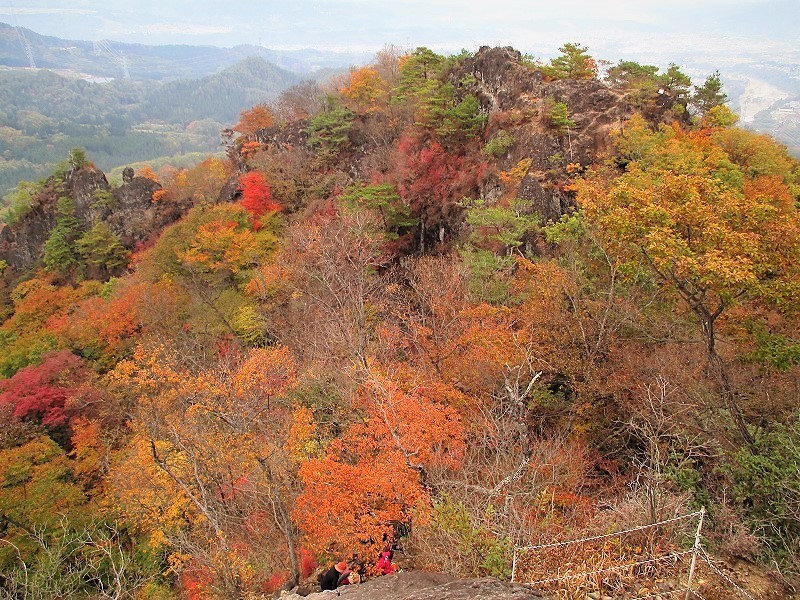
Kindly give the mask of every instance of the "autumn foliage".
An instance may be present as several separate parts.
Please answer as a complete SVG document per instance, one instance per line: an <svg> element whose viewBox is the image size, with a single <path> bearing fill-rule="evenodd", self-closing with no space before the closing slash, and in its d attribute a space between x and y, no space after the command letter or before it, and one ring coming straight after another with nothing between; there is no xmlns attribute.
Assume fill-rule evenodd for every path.
<svg viewBox="0 0 800 600"><path fill-rule="evenodd" d="M380 106L379 102L387 92L387 86L378 73L377 69L369 67L364 67L350 72L350 78L348 83L342 88L341 92L344 97L352 101L359 112L373 113L379 110Z"/></svg>
<svg viewBox="0 0 800 600"><path fill-rule="evenodd" d="M286 525L270 508L271 503L291 501L278 491L292 464L282 458L281 428L290 416L283 398L295 383L295 363L286 348L254 349L231 364L223 358L216 369L194 373L179 366L163 347L149 352L140 349L131 360L120 363L113 374L114 384L140 396L140 410L132 423L135 433L129 451L120 466L116 488L122 508L133 518L149 519L151 542L157 545L175 545L175 565L185 566L178 540L185 536L205 549L205 558L195 566L210 570L228 593L240 589L245 573L267 539L291 534ZM288 537L289 560L297 561L292 537Z"/></svg>
<svg viewBox="0 0 800 600"><path fill-rule="evenodd" d="M144 165L138 172L138 176L147 178L153 181L157 182L159 181L158 176L153 169L148 165Z"/></svg>
<svg viewBox="0 0 800 600"><path fill-rule="evenodd" d="M246 136L252 136L258 131L269 127L274 124L274 117L269 107L264 104L259 104L250 109L241 112L239 123L234 126L233 130Z"/></svg>
<svg viewBox="0 0 800 600"><path fill-rule="evenodd" d="M15 417L36 419L47 425L55 426L64 424L68 419L70 409L68 403L73 387L80 383L84 366L81 360L67 350L62 350L46 356L40 365L26 367L17 372L13 377L0 383L0 405L5 404L13 406L13 413Z"/></svg>
<svg viewBox="0 0 800 600"><path fill-rule="evenodd" d="M218 158L210 158L200 162L197 166L187 169L180 169L168 168L163 171L159 179L163 187L154 193L154 201L161 202L181 202L189 199L198 204L209 204L217 200L221 189L231 175L231 165Z"/></svg>
<svg viewBox="0 0 800 600"><path fill-rule="evenodd" d="M397 183L400 194L411 208L411 214L420 220L423 239L432 232L444 231L454 226L460 214L459 200L474 194L486 171L486 164L480 159L447 149L438 141L412 137L405 137L398 143Z"/></svg>
<svg viewBox="0 0 800 600"><path fill-rule="evenodd" d="M507 69L492 82L472 55L442 56L422 47L402 57L395 48L327 85L302 84L274 103L243 111L224 160L212 157L192 168L160 170L161 188L142 216L162 210L171 223L146 235L133 234L107 197L60 218L72 228L84 211L117 236L131 262L114 273L26 271L0 259L0 537L0 596L27 597L47 584L46 597L246 598L291 586L335 561L357 559L372 576L380 550L393 543L402 569L434 569L465 577L510 578L516 549L656 522L704 505L716 549L777 565L788 577L797 569L800 349L800 165L775 141L734 127L725 107L711 107L695 120L679 109L691 105L685 75L625 62L610 73L615 91L590 119L569 102L601 88L597 64L579 44L566 44L550 65L539 65L506 49L483 49ZM567 568L692 546L678 526L631 548L593 545L580 556L557 551L517 564L518 572L551 574ZM61 179L51 179L30 218L78 205ZM551 126L554 101L570 110L569 132ZM618 580L631 597L645 593L628 569Z"/></svg>
<svg viewBox="0 0 800 600"><path fill-rule="evenodd" d="M280 205L273 201L271 190L266 180L262 174L256 171L252 171L240 177L240 188L242 197L241 203L247 210L252 220L254 229L259 229L261 226L260 218L264 215L270 213L279 212L281 209Z"/></svg>
<svg viewBox="0 0 800 600"><path fill-rule="evenodd" d="M463 432L460 414L445 402L440 389L419 387L410 392L403 391L393 379L374 374L360 391L363 417L349 427L341 439L332 441L323 457L310 459L301 466L299 474L307 490L297 498L296 516L306 533L309 546L324 551L377 555L393 534L394 524L410 522L412 518L422 523L426 521L431 499L425 487L427 470L454 468L464 451Z"/></svg>

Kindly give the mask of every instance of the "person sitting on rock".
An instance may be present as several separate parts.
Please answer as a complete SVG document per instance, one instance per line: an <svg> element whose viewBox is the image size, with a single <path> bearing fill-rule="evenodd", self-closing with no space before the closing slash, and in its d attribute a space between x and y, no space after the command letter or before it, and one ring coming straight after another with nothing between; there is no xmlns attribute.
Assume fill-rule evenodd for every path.
<svg viewBox="0 0 800 600"><path fill-rule="evenodd" d="M350 571L346 562L344 561L340 561L334 565L327 571L322 576L320 580L321 591L334 590L340 585L342 580L347 578Z"/></svg>
<svg viewBox="0 0 800 600"><path fill-rule="evenodd" d="M387 545L383 552L381 552L378 562L376 564L376 568L380 575L387 575L397 571L397 567L392 562L393 553L391 546Z"/></svg>

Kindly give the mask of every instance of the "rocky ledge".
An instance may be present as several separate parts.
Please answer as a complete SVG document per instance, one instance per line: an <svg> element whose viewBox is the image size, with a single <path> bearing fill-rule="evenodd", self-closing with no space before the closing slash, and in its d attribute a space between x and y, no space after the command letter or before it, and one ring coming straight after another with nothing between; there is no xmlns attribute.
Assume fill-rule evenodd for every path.
<svg viewBox="0 0 800 600"><path fill-rule="evenodd" d="M281 595L282 600L330 600L339 597L349 600L542 600L545 596L525 586L503 583L493 578L459 579L440 573L412 571L399 573L371 579L361 584L344 586L335 591L318 592L303 596L294 592L285 592Z"/></svg>

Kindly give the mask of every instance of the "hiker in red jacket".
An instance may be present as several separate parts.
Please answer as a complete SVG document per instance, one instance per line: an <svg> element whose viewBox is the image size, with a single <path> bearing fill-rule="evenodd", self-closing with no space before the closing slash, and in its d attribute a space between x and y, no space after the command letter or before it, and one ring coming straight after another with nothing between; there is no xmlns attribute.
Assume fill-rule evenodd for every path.
<svg viewBox="0 0 800 600"><path fill-rule="evenodd" d="M393 552L390 546L387 546L385 550L381 553L378 561L376 567L380 575L387 575L396 572L397 570L396 566L392 562Z"/></svg>

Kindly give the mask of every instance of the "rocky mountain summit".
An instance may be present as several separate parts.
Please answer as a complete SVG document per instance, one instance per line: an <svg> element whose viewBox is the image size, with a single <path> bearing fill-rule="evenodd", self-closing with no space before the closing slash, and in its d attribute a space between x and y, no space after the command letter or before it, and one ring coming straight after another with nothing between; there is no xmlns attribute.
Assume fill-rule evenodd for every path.
<svg viewBox="0 0 800 600"><path fill-rule="evenodd" d="M491 153L499 168L511 173L519 171L517 198L545 221L555 221L571 207L571 193L565 189L564 168L582 169L610 149L610 131L620 129L636 110L624 92L596 79L549 79L539 70L525 63L524 57L515 49L482 47L475 55L462 60L446 76L457 98L476 97L487 124L482 134L488 144L501 139L504 145ZM0 231L0 258L19 270L34 266L41 257L42 248L56 222L55 210L58 198L64 194L75 200L76 217L85 228L103 221L129 250L184 214L193 205L190 197L167 203L153 203L153 193L161 187L154 181L128 172L122 186L112 190L103 173L87 165L68 171L62 183L50 179L34 203L33 209L18 223ZM333 165L354 180L365 180L390 170L395 155L391 147L402 138L397 116L368 112L355 115L339 151L319 162L321 152L308 132L314 129L315 117L279 123L233 142L228 150L239 171L249 168L242 160L240 144L250 138L268 153L276 170L271 179L273 187L290 185L295 192L318 191L319 185L291 170L315 165L321 179ZM664 93L643 112L653 123L669 118L676 99ZM489 201L498 199L504 186L494 174L480 182L476 192ZM297 195L280 200L289 212L303 208L306 202ZM238 183L234 177L221 193L219 199L232 200L238 196ZM334 189L351 182L333 182Z"/></svg>
<svg viewBox="0 0 800 600"><path fill-rule="evenodd" d="M23 270L33 267L41 260L43 248L58 220L58 202L60 198L70 198L73 202L73 216L82 230L88 230L98 223L104 223L126 248L131 249L179 218L184 213L181 204L160 204L153 201L153 194L162 187L156 182L145 177L135 176L132 169L126 169L122 185L112 189L104 173L89 164L67 171L63 177L50 177L32 202L31 210L13 225L2 225L0 232L0 258L16 269Z"/></svg>

